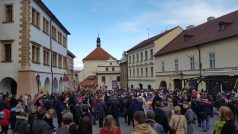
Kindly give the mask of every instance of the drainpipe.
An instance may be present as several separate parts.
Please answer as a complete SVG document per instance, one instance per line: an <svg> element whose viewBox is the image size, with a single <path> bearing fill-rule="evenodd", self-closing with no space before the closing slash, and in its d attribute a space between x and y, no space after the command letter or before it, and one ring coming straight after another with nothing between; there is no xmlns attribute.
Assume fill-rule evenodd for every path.
<svg viewBox="0 0 238 134"><path fill-rule="evenodd" d="M51 82L52 80L51 84L52 82L51 87L51 93L53 93L53 69L52 65L53 61L53 58L52 53L53 55L52 48L52 20L50 20L50 45L51 59L51 67L50 65L51 71Z"/></svg>
<svg viewBox="0 0 238 134"><path fill-rule="evenodd" d="M201 56L201 51L198 45L197 47L199 54L199 75L200 81L202 78L202 69Z"/></svg>

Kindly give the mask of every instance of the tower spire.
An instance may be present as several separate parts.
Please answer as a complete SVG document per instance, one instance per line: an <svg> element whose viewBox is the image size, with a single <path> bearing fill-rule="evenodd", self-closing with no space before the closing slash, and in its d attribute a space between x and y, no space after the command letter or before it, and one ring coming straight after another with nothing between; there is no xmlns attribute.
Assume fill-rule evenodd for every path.
<svg viewBox="0 0 238 134"><path fill-rule="evenodd" d="M97 47L98 48L102 47L101 46L101 41L99 35L99 33L96 41Z"/></svg>

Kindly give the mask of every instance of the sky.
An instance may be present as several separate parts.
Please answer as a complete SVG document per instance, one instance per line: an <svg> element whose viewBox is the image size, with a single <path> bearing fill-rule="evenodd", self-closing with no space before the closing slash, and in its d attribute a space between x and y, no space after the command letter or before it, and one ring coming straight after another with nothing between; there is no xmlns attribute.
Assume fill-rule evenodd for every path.
<svg viewBox="0 0 238 134"><path fill-rule="evenodd" d="M179 26L184 29L189 25L198 25L207 21L207 17L213 16L218 17L233 11L238 10L238 5L237 0L42 0L45 4L53 13L68 30L71 34L68 38L68 49L76 55L74 63L76 71L83 68L82 59L88 55L92 51L96 48L96 39L99 33L101 40L101 47L111 54L114 58L121 59L123 51L127 51L128 50L142 41L174 27Z"/></svg>

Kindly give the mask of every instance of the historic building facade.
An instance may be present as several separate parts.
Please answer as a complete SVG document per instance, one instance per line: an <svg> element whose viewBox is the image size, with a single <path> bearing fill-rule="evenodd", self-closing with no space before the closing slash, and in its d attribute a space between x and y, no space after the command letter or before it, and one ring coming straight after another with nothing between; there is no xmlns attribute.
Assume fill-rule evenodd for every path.
<svg viewBox="0 0 238 134"><path fill-rule="evenodd" d="M155 81L155 68L154 64L155 62L154 54L157 52L166 45L178 35L183 31L180 27L176 27L172 29L155 36L143 41L137 45L127 51L128 65L128 87L131 88L150 89L154 89L159 88Z"/></svg>
<svg viewBox="0 0 238 134"><path fill-rule="evenodd" d="M101 47L101 41L99 37L98 37L96 41L96 48L88 55L83 59L84 67L84 69L80 72L79 73L79 82L80 80L82 86L94 88L99 87L107 87L109 88L113 86L119 86L120 84L120 67L116 59L107 52L102 48Z"/></svg>
<svg viewBox="0 0 238 134"><path fill-rule="evenodd" d="M207 22L204 23L195 27L191 27L185 30L177 37L155 55L156 57L156 83L172 90L176 88L180 89L185 88L193 88L201 90L208 90L208 92L212 94L218 92L222 90L231 90L234 88L238 74L238 60L233 59L238 56L237 52L238 48L238 10L220 17L219 18L209 17Z"/></svg>
<svg viewBox="0 0 238 134"><path fill-rule="evenodd" d="M67 74L71 81L75 79L74 76L74 58L76 57L73 53L68 50L67 53L67 61L68 65L67 63L67 69L66 67L67 71Z"/></svg>
<svg viewBox="0 0 238 134"><path fill-rule="evenodd" d="M63 76L66 71L67 65L67 37L70 33L44 4L41 0L1 0L0 3L1 10L0 15L0 49L1 53L0 57L1 61L0 66L0 89L3 93L7 91L17 95L30 94L32 95L37 93L38 85L35 77L38 76L39 88L43 88L50 93L50 92L54 91L58 92L63 90Z"/></svg>
<svg viewBox="0 0 238 134"><path fill-rule="evenodd" d="M120 81L121 85L121 88L124 89L128 89L128 66L127 57L127 53L125 52L123 52L122 57L120 61L121 76L121 83Z"/></svg>

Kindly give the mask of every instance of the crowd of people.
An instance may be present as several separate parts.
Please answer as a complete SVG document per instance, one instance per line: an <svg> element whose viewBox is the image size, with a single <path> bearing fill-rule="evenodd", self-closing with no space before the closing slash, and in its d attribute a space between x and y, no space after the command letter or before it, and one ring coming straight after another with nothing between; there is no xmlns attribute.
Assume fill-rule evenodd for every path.
<svg viewBox="0 0 238 134"><path fill-rule="evenodd" d="M0 94L0 122L1 130L0 134L7 134L9 129L15 134L93 134L121 134L120 123L119 119L123 117L128 126L132 126L133 130L132 134L193 134L195 125L198 125L205 134L210 129L209 120L213 117L214 113L218 112L218 119L215 124L214 134L238 134L235 124L238 119L238 97L232 93L219 93L216 95L210 96L206 91L199 92L194 89L169 91L164 88L156 90L147 90L135 89L110 91L103 89L86 89L83 91L77 92L72 90L66 91L62 93L42 94L39 93L33 97L27 94L16 98L15 96L8 93L4 94ZM99 132L92 132L93 125L98 125L99 129ZM56 119L58 124L54 123Z"/></svg>

